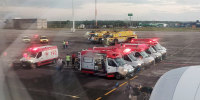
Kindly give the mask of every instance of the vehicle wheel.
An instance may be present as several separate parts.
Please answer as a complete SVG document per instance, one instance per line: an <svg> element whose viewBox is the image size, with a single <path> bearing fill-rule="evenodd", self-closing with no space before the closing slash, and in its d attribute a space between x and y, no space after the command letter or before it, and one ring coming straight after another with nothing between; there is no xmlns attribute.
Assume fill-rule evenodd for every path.
<svg viewBox="0 0 200 100"><path fill-rule="evenodd" d="M141 69L140 67L136 67L134 71L134 73L137 73L142 70Z"/></svg>
<svg viewBox="0 0 200 100"><path fill-rule="evenodd" d="M116 79L118 80L122 78L122 76L121 75L117 73L115 76Z"/></svg>
<svg viewBox="0 0 200 100"><path fill-rule="evenodd" d="M31 68L33 69L37 68L37 64L31 64Z"/></svg>
<svg viewBox="0 0 200 100"><path fill-rule="evenodd" d="M131 42L132 38L128 38L127 41L127 42Z"/></svg>
<svg viewBox="0 0 200 100"><path fill-rule="evenodd" d="M114 41L114 44L118 44L118 40L116 38Z"/></svg>
<svg viewBox="0 0 200 100"><path fill-rule="evenodd" d="M109 44L109 42L107 41L105 41L103 42L104 46L108 46Z"/></svg>
<svg viewBox="0 0 200 100"><path fill-rule="evenodd" d="M101 44L102 42L102 38L100 38L98 42Z"/></svg>
<svg viewBox="0 0 200 100"><path fill-rule="evenodd" d="M21 63L17 63L14 62L10 65L11 67L12 68L15 70L23 68Z"/></svg>

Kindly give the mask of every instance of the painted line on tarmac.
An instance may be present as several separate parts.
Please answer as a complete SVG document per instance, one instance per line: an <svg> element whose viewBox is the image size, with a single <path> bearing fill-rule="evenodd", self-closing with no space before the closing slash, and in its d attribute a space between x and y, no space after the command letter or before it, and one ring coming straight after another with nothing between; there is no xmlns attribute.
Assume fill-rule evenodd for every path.
<svg viewBox="0 0 200 100"><path fill-rule="evenodd" d="M101 100L102 98L103 97L99 97L95 100Z"/></svg>
<svg viewBox="0 0 200 100"><path fill-rule="evenodd" d="M129 80L133 80L139 76L136 76L132 78Z"/></svg>
<svg viewBox="0 0 200 100"><path fill-rule="evenodd" d="M123 85L127 84L127 82L123 82L125 83L122 83L119 87L123 86Z"/></svg>
<svg viewBox="0 0 200 100"><path fill-rule="evenodd" d="M119 88L113 88L113 89L104 94L104 96L106 96L118 89ZM123 83L118 86L121 87L128 83L128 81L124 82ZM139 76L136 76L130 79L128 80L133 80L137 78ZM95 100L101 100L102 98L103 97L99 97Z"/></svg>
<svg viewBox="0 0 200 100"><path fill-rule="evenodd" d="M117 89L118 88L115 88L113 89L103 95L107 95L111 93Z"/></svg>

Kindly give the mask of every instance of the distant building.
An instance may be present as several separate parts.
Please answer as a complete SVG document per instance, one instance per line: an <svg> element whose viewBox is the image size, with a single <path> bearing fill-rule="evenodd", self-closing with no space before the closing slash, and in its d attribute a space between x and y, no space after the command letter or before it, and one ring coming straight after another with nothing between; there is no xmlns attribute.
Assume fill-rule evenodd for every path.
<svg viewBox="0 0 200 100"><path fill-rule="evenodd" d="M78 27L78 29L85 29L85 25L84 24L80 24Z"/></svg>
<svg viewBox="0 0 200 100"><path fill-rule="evenodd" d="M47 27L47 20L45 19L8 19L5 21L5 25L4 28L8 28L19 29L46 29Z"/></svg>
<svg viewBox="0 0 200 100"><path fill-rule="evenodd" d="M195 24L196 24L196 27L200 27L200 23L198 19Z"/></svg>

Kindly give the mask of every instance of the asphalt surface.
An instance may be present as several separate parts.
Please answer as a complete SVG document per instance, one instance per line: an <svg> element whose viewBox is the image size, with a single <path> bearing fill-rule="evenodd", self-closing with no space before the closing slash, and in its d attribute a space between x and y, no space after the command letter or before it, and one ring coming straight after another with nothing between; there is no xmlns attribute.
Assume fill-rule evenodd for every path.
<svg viewBox="0 0 200 100"><path fill-rule="evenodd" d="M1 75L0 84L0 91L1 97L7 100L72 100L76 99L81 100L92 100L96 99L101 100L128 100L128 96L126 92L127 80L133 86L140 84L153 87L158 79L162 75L166 72L172 69L187 66L200 65L199 58L200 60L200 50L199 46L200 40L200 32L140 32L136 32L139 38L154 37L160 37L160 44L166 47L168 51L167 59L145 70L141 71L138 75L133 78L129 79L116 80L92 75L87 75L79 72L70 68L66 68L61 72L55 70L55 65L49 65L40 67L42 68L32 69L24 69L14 70L10 69L10 63L17 60L21 57L23 51L28 47L32 46L32 44L41 45L37 42L33 42L30 44L26 44L21 41L21 37L25 35L33 36L35 34L44 35L50 37L50 45L57 45L59 50L59 56L63 58L67 54L80 51L87 48L95 46L103 46L100 44L92 44L87 41L87 37L85 35L86 31L78 31L74 33L70 33L69 30L14 30L0 29L0 46L1 58L0 65L1 63L0 77ZM65 49L66 50L62 49L62 40L69 40L69 48ZM117 83L120 86L116 86ZM132 100L136 100L133 97Z"/></svg>

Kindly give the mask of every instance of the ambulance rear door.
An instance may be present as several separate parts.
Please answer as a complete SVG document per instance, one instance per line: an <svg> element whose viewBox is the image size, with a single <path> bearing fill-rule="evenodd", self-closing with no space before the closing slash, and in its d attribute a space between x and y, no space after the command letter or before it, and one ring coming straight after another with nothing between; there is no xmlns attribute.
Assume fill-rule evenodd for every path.
<svg viewBox="0 0 200 100"><path fill-rule="evenodd" d="M82 56L81 59L81 69L83 69L94 70L94 57L88 56Z"/></svg>

